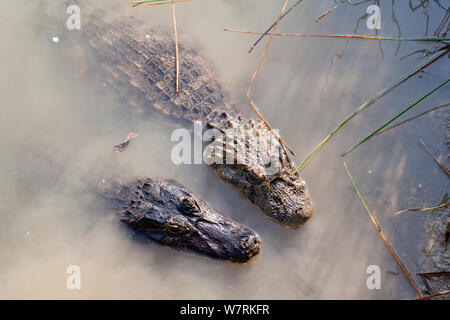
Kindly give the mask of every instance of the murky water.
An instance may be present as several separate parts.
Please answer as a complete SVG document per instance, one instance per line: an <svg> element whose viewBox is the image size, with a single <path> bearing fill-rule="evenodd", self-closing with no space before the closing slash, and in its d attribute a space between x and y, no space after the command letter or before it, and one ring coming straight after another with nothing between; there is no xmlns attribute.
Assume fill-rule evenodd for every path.
<svg viewBox="0 0 450 320"><path fill-rule="evenodd" d="M382 298L414 298L415 293L381 240L353 190L338 155L408 105L448 77L450 65L446 56L381 99L346 125L302 172L314 201L315 214L309 223L297 230L287 230L273 223L229 186L217 179L213 171L205 166L174 166L170 159L172 127L157 121L143 121L128 115L129 107L114 96L82 59L78 64L65 60L68 37L78 37L77 31L62 32L66 16L62 7L59 24L41 14L41 8L51 1L37 3L11 2L2 5L0 12L0 33L4 44L0 54L3 67L0 76L1 115L0 124L0 298L266 298L273 299ZM297 164L347 115L367 99L424 59L424 51L408 56L418 50L434 51L439 45L421 42L383 42L363 40L274 38L256 80L252 96L266 118L296 152ZM139 132L140 136L120 159L125 174L171 177L180 181L222 212L259 233L263 240L262 254L251 264L238 266L157 246L139 244L126 237L115 221L97 202L95 196L84 191L82 175L103 165L97 161L131 131ZM425 212L395 216L393 212L404 208L436 205L450 188L449 180L417 141L422 138L444 164L448 165L448 150L445 144L447 107L425 115L376 137L347 156L350 171L387 237L419 285L416 272L439 271L423 251L428 240L426 226L436 217ZM248 116L253 116L244 100L246 89L265 43L248 55L254 36L223 32L224 27L262 32L276 17L283 1L194 0L177 5L177 21L180 34L195 38L215 65L219 77ZM326 34L376 34L367 28L364 16L369 2L357 6L343 5L317 23L314 19L334 5L333 1L304 0L279 26L279 32ZM381 1L381 28L378 35L409 37L432 36L445 17L445 1L431 3L425 16L423 6L412 11L407 1ZM164 6L130 8L127 1L116 2L101 0L95 6L137 17L151 24L172 27L170 7ZM417 106L401 120L449 102L450 89L447 85ZM82 290L67 290L66 267L78 264L82 272ZM381 290L368 290L366 284L368 265L381 266ZM59 44L52 41L54 36L60 37Z"/></svg>

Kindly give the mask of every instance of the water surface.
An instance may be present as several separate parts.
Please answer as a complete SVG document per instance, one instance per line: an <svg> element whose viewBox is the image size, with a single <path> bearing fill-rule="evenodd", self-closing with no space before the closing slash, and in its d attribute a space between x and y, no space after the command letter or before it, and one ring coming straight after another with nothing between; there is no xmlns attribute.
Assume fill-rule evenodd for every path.
<svg viewBox="0 0 450 320"><path fill-rule="evenodd" d="M315 213L310 222L300 229L288 230L272 222L228 185L217 179L213 171L205 166L175 166L170 159L172 127L157 120L143 120L129 114L129 106L117 97L85 60L67 60L78 48L67 46L81 34L64 30L65 17L64 6L60 7L60 18L50 19L41 12L52 1L12 2L4 4L0 12L1 34L4 44L0 57L4 63L0 77L1 112L0 127L0 279L0 298L232 298L301 299L358 298L414 298L415 293L381 240L353 190L338 155L450 75L448 55L388 94L355 118L336 135L303 171L314 203ZM295 162L299 163L339 122L366 100L418 63L440 45L422 42L385 42L362 40L273 38L253 88L252 96L264 116L296 152ZM141 134L119 159L125 175L163 176L177 179L225 214L258 232L263 240L262 254L249 265L234 265L154 245L142 245L127 238L95 196L85 191L84 174L104 168L100 160L132 130ZM386 235L417 282L416 272L439 271L423 251L428 241L426 226L434 221L434 216L420 213L394 216L393 212L404 208L436 205L449 189L449 180L417 141L421 137L445 164L449 164L445 142L448 108L442 108L378 136L347 156L348 165L362 193ZM218 76L248 117L254 116L243 97L264 45L263 41L252 54L247 54L255 36L223 32L224 27L262 32L277 16L283 1L195 0L177 5L177 20L180 36L194 38L214 65ZM380 1L382 30L367 30L364 16L370 0L357 6L343 5L317 23L314 19L334 5L333 1L305 1L279 24L279 32L326 34L360 34L409 37L432 36L447 14L442 3L431 2L426 15L423 7L412 10L407 1ZM129 3L101 0L94 4L109 13L132 15L147 22L151 26L172 26L170 6L130 8ZM446 86L420 104L402 119L449 102L450 87ZM82 290L66 289L67 265L80 265L82 272ZM381 290L368 290L366 284L368 265L379 265L382 275ZM51 40L59 36L58 44Z"/></svg>

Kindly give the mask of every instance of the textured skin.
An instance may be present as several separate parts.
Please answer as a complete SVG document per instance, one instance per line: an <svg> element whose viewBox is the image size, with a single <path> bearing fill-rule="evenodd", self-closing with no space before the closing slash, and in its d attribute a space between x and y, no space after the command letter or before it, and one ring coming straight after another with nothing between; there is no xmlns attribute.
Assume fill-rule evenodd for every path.
<svg viewBox="0 0 450 320"><path fill-rule="evenodd" d="M239 129L240 134L251 137L246 142L266 155L272 151L257 142L256 136L262 134L272 141L276 137L270 132L261 133L265 128L263 122L247 121L242 119L235 106L228 102L228 95L216 79L210 66L194 47L187 44L189 40L183 40L179 45L180 69L180 95L175 94L175 49L171 34L162 29L151 29L135 19L123 17L106 23L101 12L89 14L82 30L87 36L89 43L97 54L99 63L108 81L122 96L127 97L130 104L141 114L150 114L157 111L169 117L190 122L200 120L212 127L223 130L231 126ZM268 216L285 226L296 227L308 220L313 211L309 195L304 182L295 170L294 165L283 146L279 148L279 160L281 167L275 174L265 175L265 169L270 162L270 156L256 156L253 160L238 164L212 164L220 178L236 186L244 196L257 206Z"/></svg>
<svg viewBox="0 0 450 320"><path fill-rule="evenodd" d="M261 121L250 120L246 121L239 118L225 116L208 124L210 128L214 128L224 133L225 139L223 146L223 152L224 164L212 164L219 177L237 187L242 194L257 206L269 217L286 226L295 227L300 225L307 221L313 212L308 192L305 183L296 171L286 151L280 144L276 136L271 132L267 130L265 124ZM245 157L238 162L237 155L243 148L246 152ZM231 127L233 134L231 138L225 135ZM219 152L222 151L222 140L220 142ZM234 161L225 161L231 156Z"/></svg>
<svg viewBox="0 0 450 320"><path fill-rule="evenodd" d="M120 220L137 232L158 243L170 247L188 250L217 259L241 263L247 262L260 252L260 239L254 232L218 212L196 196L190 191L174 180L144 178L122 184L108 181L101 183L101 195L113 202L116 208L120 208Z"/></svg>

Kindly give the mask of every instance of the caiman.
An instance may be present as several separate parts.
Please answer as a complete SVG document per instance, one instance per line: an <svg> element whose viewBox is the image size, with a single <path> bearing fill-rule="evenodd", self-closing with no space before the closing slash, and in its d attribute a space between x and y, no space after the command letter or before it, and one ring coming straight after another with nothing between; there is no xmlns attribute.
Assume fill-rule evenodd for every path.
<svg viewBox="0 0 450 320"><path fill-rule="evenodd" d="M166 246L185 250L222 260L226 260L238 263L245 263L260 253L260 238L252 231L218 212L182 185L175 181L155 178L143 178L124 183L120 183L106 179L95 183L97 191L111 203L113 208L119 213L120 220L137 233L143 235L145 238Z"/></svg>
<svg viewBox="0 0 450 320"><path fill-rule="evenodd" d="M245 142L246 147L258 150L257 155L240 163L210 164L220 178L236 187L242 195L262 210L267 216L287 227L299 227L311 217L313 210L308 191L305 184L283 146L279 146L277 171L267 171L273 160L273 149L261 141L260 136L272 141L278 139L273 133L267 130L263 121L246 120L236 106L229 101L229 95L215 75L211 66L192 42L186 38L179 42L179 95L175 91L176 78L175 59L175 45L172 33L162 28L152 28L132 17L124 17L108 19L102 11L86 10L82 9L82 26L81 31L95 54L96 60L106 81L122 96L127 98L131 106L142 115L158 113L185 123L200 120L206 124L205 128L214 128L221 131L231 128L237 129L237 138ZM223 144L223 152L235 154L235 147ZM240 139L239 135L246 136Z"/></svg>

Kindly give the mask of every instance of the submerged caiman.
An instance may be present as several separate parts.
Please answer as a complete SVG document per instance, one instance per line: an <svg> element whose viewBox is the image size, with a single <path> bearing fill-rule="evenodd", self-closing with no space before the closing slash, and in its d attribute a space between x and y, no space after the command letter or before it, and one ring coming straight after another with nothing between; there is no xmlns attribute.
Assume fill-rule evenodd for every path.
<svg viewBox="0 0 450 320"><path fill-rule="evenodd" d="M174 180L169 180L154 178L144 178L122 183L103 179L96 183L96 190L111 203L113 208L118 211L121 221L144 237L163 245L179 249L183 249L218 259L241 263L247 262L260 252L260 240L257 234L220 213L195 195L189 190Z"/></svg>
<svg viewBox="0 0 450 320"><path fill-rule="evenodd" d="M83 36L92 48L103 77L121 96L125 97L131 106L142 115L159 113L171 118L191 122L200 120L207 124L206 128L214 128L223 132L230 128L236 128L239 135L246 135L242 139L246 147L259 150L255 156L240 163L212 164L219 177L235 186L249 200L261 209L267 216L287 227L298 227L309 219L313 212L311 201L305 183L300 176L284 147L279 146L277 160L279 164L276 170L267 170L273 163L273 149L268 147L266 143L261 143L265 139L255 139L264 136L266 141L277 139L274 134L265 130L264 124L260 121L246 120L234 105L230 103L227 92L216 78L210 65L194 45L188 45L191 41L183 38L179 45L179 95L175 91L176 74L175 63L175 46L172 34L162 28L152 29L142 22L130 17L108 19L102 11L86 10L82 9L82 29ZM223 144L223 153L235 153L234 145Z"/></svg>

